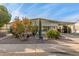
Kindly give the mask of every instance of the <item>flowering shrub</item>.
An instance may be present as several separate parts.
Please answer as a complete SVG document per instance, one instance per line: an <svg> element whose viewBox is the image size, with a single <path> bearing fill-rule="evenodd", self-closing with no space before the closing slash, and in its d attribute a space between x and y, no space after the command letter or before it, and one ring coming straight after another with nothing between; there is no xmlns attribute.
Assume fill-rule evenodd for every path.
<svg viewBox="0 0 79 59"><path fill-rule="evenodd" d="M24 32L25 28L23 24L20 22L19 23L15 23L16 26L12 25L10 28L10 33L11 33L16 37L18 37L18 34L22 34L20 33Z"/></svg>
<svg viewBox="0 0 79 59"><path fill-rule="evenodd" d="M29 20L25 18L23 18L22 22L19 18L15 18L15 20L16 21L12 22L10 29L10 33L11 33L16 37L22 36L22 34L29 32L30 32L31 28L30 30L30 20Z"/></svg>

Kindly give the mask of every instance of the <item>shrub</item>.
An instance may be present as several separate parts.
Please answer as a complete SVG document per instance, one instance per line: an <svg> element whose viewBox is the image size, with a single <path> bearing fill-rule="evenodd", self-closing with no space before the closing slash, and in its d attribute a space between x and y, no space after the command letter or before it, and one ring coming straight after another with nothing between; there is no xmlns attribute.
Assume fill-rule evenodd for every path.
<svg viewBox="0 0 79 59"><path fill-rule="evenodd" d="M9 32L13 34L16 38L21 38L19 37L24 38L24 36L29 35L30 31L31 33L32 28L32 24L29 19L25 18L24 17L21 21L19 18L20 17L17 17L13 20L15 21L11 23L11 26ZM28 34L28 32L29 32L29 33Z"/></svg>
<svg viewBox="0 0 79 59"><path fill-rule="evenodd" d="M49 29L51 30L48 30L46 34L48 38L56 38L54 39L59 38L60 34L57 30Z"/></svg>
<svg viewBox="0 0 79 59"><path fill-rule="evenodd" d="M69 26L67 29L68 33L71 33L71 28Z"/></svg>
<svg viewBox="0 0 79 59"><path fill-rule="evenodd" d="M23 24L21 23L16 23L16 27L15 29L12 25L10 28L9 32L13 34L15 37L19 37L19 33L20 35L23 31L24 33L25 28Z"/></svg>
<svg viewBox="0 0 79 59"><path fill-rule="evenodd" d="M23 24L22 23L18 23L20 24L17 24L16 28L16 32L19 34L23 32L24 32L25 28Z"/></svg>
<svg viewBox="0 0 79 59"><path fill-rule="evenodd" d="M32 32L32 34L34 37L37 33L38 29L37 27L33 27Z"/></svg>

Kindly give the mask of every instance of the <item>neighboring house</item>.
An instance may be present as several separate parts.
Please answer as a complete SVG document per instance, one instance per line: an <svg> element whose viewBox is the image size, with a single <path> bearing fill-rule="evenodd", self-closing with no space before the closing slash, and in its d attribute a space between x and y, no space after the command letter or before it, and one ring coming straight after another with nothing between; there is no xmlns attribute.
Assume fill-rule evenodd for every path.
<svg viewBox="0 0 79 59"><path fill-rule="evenodd" d="M75 33L79 33L79 21L77 21L76 23L75 21L74 27Z"/></svg>
<svg viewBox="0 0 79 59"><path fill-rule="evenodd" d="M0 32L7 32L8 31L10 27L10 23L9 23L7 24L6 24L2 27L0 27Z"/></svg>

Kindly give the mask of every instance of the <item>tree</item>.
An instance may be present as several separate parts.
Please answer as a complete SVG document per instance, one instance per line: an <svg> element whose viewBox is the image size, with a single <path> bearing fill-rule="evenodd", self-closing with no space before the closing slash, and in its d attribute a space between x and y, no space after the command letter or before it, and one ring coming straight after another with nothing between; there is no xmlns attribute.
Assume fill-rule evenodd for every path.
<svg viewBox="0 0 79 59"><path fill-rule="evenodd" d="M18 35L23 33L25 29L24 25L23 24L19 18L20 17L17 17L13 20L15 21L11 24L10 31L15 37L18 37Z"/></svg>
<svg viewBox="0 0 79 59"><path fill-rule="evenodd" d="M28 18L24 17L22 18L22 22L25 27L26 31L32 31L32 23Z"/></svg>
<svg viewBox="0 0 79 59"><path fill-rule="evenodd" d="M1 5L0 6L0 27L4 26L3 25L8 23L11 19L11 15L8 11L7 8Z"/></svg>
<svg viewBox="0 0 79 59"><path fill-rule="evenodd" d="M26 40L26 38L28 38L31 34L32 24L29 19L24 18L21 20L18 18L20 17L16 17L14 21L12 23L10 29L10 33L12 33L15 37L20 39L21 40Z"/></svg>
<svg viewBox="0 0 79 59"><path fill-rule="evenodd" d="M22 18L22 22L25 26L29 26L30 24L30 20L28 18L24 17Z"/></svg>
<svg viewBox="0 0 79 59"><path fill-rule="evenodd" d="M23 19L22 17L22 22L24 25L26 29L26 33L27 31L30 32L35 36L37 32L37 28L36 23L34 27L32 23L28 18L24 17Z"/></svg>

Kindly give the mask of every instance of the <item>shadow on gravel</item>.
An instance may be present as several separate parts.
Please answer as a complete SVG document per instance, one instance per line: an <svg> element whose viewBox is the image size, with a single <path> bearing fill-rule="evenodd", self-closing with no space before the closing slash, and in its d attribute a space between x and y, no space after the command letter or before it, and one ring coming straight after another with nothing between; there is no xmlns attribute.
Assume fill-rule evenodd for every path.
<svg viewBox="0 0 79 59"><path fill-rule="evenodd" d="M52 55L56 56L54 55L59 56L73 56L75 55L64 52L50 52L50 56L54 56Z"/></svg>
<svg viewBox="0 0 79 59"><path fill-rule="evenodd" d="M9 36L8 38L1 40L0 39L0 44L60 44L56 41L67 43L72 44L78 44L78 42L74 42L74 41L70 39L65 39L67 38L63 37L59 39L53 39L49 40L51 39L47 40L42 40L34 38L36 37L31 37L25 40L26 41L21 41L21 40L16 38L12 36Z"/></svg>

